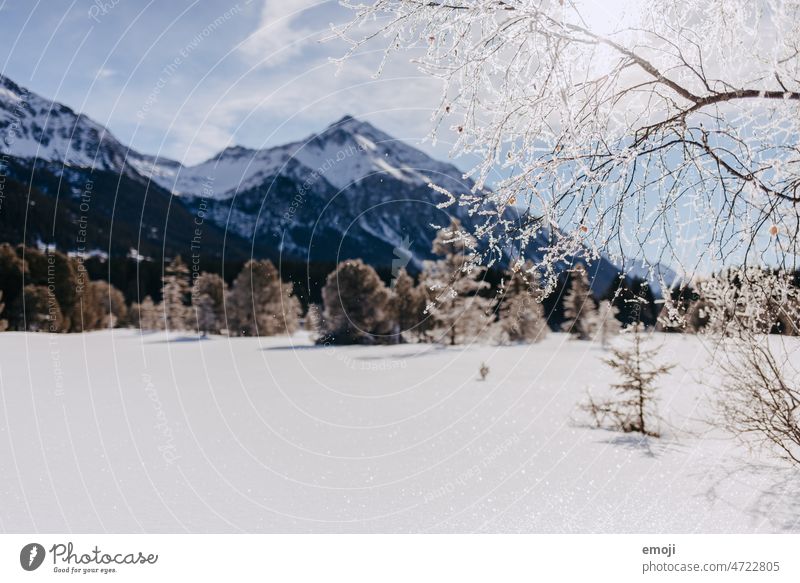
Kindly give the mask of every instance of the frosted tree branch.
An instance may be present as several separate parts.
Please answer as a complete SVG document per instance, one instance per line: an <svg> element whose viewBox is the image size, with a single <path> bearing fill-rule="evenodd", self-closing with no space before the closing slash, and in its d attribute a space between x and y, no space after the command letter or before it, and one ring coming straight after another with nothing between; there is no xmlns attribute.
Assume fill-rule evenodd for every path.
<svg viewBox="0 0 800 583"><path fill-rule="evenodd" d="M511 246L524 249L540 233L547 233L549 243L540 269L551 278L554 264L573 253L665 261L690 274L703 262L769 264L796 269L800 208L800 0L660 0L656 2L567 0L450 0L443 2L412 0L378 0L369 4L342 2L354 11L353 21L335 31L354 51L384 41L387 56L408 50L422 71L444 81L444 94L433 121L433 137L444 124L458 136L452 155L476 154L480 162L467 174L476 182L472 192L460 193L460 202L483 221L475 234L498 250Z"/></svg>

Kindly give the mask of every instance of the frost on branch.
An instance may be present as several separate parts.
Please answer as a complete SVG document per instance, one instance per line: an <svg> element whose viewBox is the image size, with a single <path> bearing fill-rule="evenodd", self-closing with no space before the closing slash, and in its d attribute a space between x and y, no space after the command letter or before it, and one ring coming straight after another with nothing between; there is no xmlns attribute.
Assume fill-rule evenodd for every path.
<svg viewBox="0 0 800 583"><path fill-rule="evenodd" d="M730 269L698 283L698 294L702 302L702 316L706 322L704 330L718 337L748 339L751 335L778 332L789 335L797 335L800 312L800 295L797 287L793 286L789 275L784 272L752 267Z"/></svg>
<svg viewBox="0 0 800 583"><path fill-rule="evenodd" d="M476 235L493 245L495 253L510 247L524 249L540 231L550 237L540 268L549 281L556 276L552 267L567 254L604 252L614 260L656 258L691 275L703 260L743 264L767 261L791 270L797 261L800 176L800 0L678 0L601 2L546 0L378 0L370 4L343 2L355 11L354 21L335 31L352 44L350 54L382 44L386 56L408 50L424 73L442 79L445 87L433 127L448 127L458 136L453 155L471 154L480 160L470 173L476 187L459 201L483 221ZM487 192L485 183L493 171L504 177Z"/></svg>
<svg viewBox="0 0 800 583"><path fill-rule="evenodd" d="M722 427L748 444L773 450L781 457L796 464L800 464L800 374L798 370L796 340L786 335L797 335L800 322L800 299L797 287L791 286L790 276L783 272L750 267L730 270L701 282L698 287L706 331L717 341L714 360L721 373L721 382L715 384L718 422Z"/></svg>

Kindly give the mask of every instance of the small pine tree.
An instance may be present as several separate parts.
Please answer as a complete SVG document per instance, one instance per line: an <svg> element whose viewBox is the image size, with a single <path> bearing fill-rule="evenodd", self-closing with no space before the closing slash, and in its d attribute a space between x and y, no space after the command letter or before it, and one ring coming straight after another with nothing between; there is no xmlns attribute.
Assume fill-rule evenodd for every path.
<svg viewBox="0 0 800 583"><path fill-rule="evenodd" d="M605 300L599 303L596 321L595 336L595 340L600 342L601 346L606 348L613 337L620 333L621 327L621 323L618 319L619 310L609 300Z"/></svg>
<svg viewBox="0 0 800 583"><path fill-rule="evenodd" d="M652 361L658 350L643 348L644 337L642 324L638 322L625 330L630 339L629 347L612 349L612 357L603 361L620 375L621 381L610 386L618 393L619 398L596 402L590 397L588 403L582 407L592 415L597 426L627 432L636 432L650 436L658 437L658 432L653 426L659 419L655 406L656 379L670 371L675 365L655 365Z"/></svg>
<svg viewBox="0 0 800 583"><path fill-rule="evenodd" d="M498 309L501 327L505 340L512 342L532 343L540 341L545 337L549 330L541 301L542 292L538 283L538 276L531 263L527 263L522 269L516 269L510 276L507 283L504 283L500 291L500 304Z"/></svg>
<svg viewBox="0 0 800 583"><path fill-rule="evenodd" d="M230 332L234 335L259 336L269 336L279 334L291 334L297 330L301 308L299 301L292 293L292 284L283 283L277 270L270 260L250 260L238 275L234 282L229 295L229 303Z"/></svg>
<svg viewBox="0 0 800 583"><path fill-rule="evenodd" d="M588 275L585 268L582 264L578 264L571 275L570 288L564 300L564 315L566 319L562 327L564 331L568 332L575 338L579 340L588 340L592 338L597 321L595 304L591 294L591 290Z"/></svg>
<svg viewBox="0 0 800 583"><path fill-rule="evenodd" d="M325 333L321 340L342 344L362 344L395 343L398 336L390 292L373 268L359 260L348 260L339 264L336 270L329 275L322 291L324 308L323 317L323 328Z"/></svg>
<svg viewBox="0 0 800 583"><path fill-rule="evenodd" d="M189 269L178 255L165 269L165 274L162 279L163 284L162 291L162 306L166 329L171 331L186 330L188 326L190 315L190 311L187 304L189 297Z"/></svg>
<svg viewBox="0 0 800 583"><path fill-rule="evenodd" d="M430 326L440 342L451 345L473 341L488 333L492 317L490 300L481 296L480 292L488 288L490 284L482 279L487 269L470 261L476 245L474 238L462 231L460 223L457 219L453 219L449 228L440 230L433 242L432 252L442 258L436 261L426 261L422 276L422 281L429 292L429 298L426 308Z"/></svg>

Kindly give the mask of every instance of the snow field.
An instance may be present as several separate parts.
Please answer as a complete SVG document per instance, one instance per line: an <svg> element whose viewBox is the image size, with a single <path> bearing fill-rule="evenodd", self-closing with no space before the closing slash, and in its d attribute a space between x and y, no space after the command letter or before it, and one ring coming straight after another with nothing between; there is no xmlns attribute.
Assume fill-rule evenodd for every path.
<svg viewBox="0 0 800 583"><path fill-rule="evenodd" d="M590 389L600 395L616 377L601 361L607 353L594 343L573 341L557 332L536 345L443 347L424 345L316 348L303 332L292 337L199 339L127 330L68 335L7 333L0 335L0 525L5 532L476 532L800 532L797 472L760 452L751 453L708 423L712 392L703 384L716 376L699 337L656 334L661 359L679 364L661 383L660 408L666 421L659 440L588 428L576 406ZM486 381L478 381L482 361L491 368Z"/></svg>

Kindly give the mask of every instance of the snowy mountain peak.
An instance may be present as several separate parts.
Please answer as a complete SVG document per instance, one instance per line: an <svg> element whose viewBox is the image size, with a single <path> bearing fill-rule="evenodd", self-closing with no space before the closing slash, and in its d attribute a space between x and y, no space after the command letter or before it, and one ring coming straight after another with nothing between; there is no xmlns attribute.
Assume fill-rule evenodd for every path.
<svg viewBox="0 0 800 583"><path fill-rule="evenodd" d="M216 160L220 160L228 158L240 158L254 155L258 150L239 145L235 145L226 148L219 152L218 154L211 158L212 161Z"/></svg>
<svg viewBox="0 0 800 583"><path fill-rule="evenodd" d="M372 140L381 142L386 141L391 141L394 139L368 122L359 120L350 115L346 115L339 120L329 125L319 136L331 139L335 136L341 136L346 135L355 136L359 135L370 138Z"/></svg>
<svg viewBox="0 0 800 583"><path fill-rule="evenodd" d="M125 161L128 151L104 126L62 104L45 99L18 85L8 78L0 75L0 146L5 153L21 158L44 161L69 166L121 171L125 168Z"/></svg>
<svg viewBox="0 0 800 583"><path fill-rule="evenodd" d="M445 180L462 182L460 171L452 165L437 161L412 146L385 133L368 122L347 115L318 133L310 135L306 139L280 146L262 149L254 149L241 146L229 146L203 163L186 167L167 160L160 164L136 164L137 170L175 194L198 196L204 185L213 184L213 198L226 199L280 176L302 181L310 178L327 183L340 191L371 176L384 176L413 185L425 185L435 176Z"/></svg>
<svg viewBox="0 0 800 583"><path fill-rule="evenodd" d="M41 97L21 87L9 78L0 75L0 147L5 153L21 158L74 167L114 171L151 180L176 195L200 196L227 199L281 175L302 181L310 177L330 185L340 191L369 177L381 176L411 185L425 185L431 180L462 183L461 172L452 165L437 161L410 145L385 133L368 122L346 115L320 132L297 142L269 148L255 149L238 145L228 147L204 162L189 167L160 156L143 155L121 144L105 127L61 104Z"/></svg>
<svg viewBox="0 0 800 583"><path fill-rule="evenodd" d="M17 101L21 98L23 91L19 86L6 76L0 74L0 89L3 103L7 100Z"/></svg>

